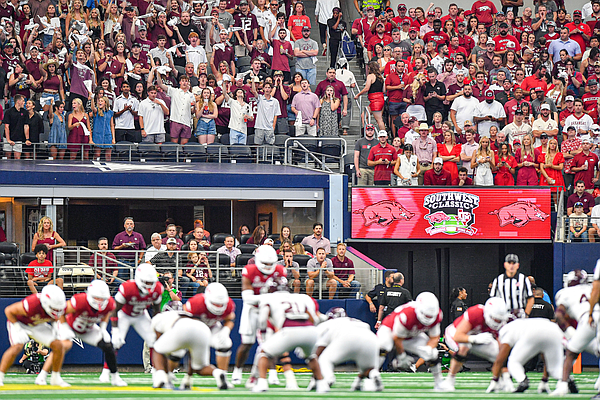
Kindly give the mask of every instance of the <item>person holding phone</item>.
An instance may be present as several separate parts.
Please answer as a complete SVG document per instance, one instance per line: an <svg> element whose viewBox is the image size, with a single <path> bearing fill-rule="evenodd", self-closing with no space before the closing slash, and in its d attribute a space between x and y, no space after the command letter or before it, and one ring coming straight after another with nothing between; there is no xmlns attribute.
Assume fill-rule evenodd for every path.
<svg viewBox="0 0 600 400"><path fill-rule="evenodd" d="M329 84L320 100L321 104L319 119L319 136L338 136L337 110L340 105L340 99L335 96L335 89Z"/></svg>

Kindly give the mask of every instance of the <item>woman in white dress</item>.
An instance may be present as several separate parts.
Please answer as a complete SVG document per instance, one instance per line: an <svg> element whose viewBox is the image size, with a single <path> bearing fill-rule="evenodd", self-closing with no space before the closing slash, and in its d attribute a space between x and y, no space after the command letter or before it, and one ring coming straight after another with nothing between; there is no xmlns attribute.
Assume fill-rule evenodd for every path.
<svg viewBox="0 0 600 400"><path fill-rule="evenodd" d="M420 173L420 168L417 156L413 154L413 146L410 144L405 144L403 148L404 152L397 159L394 169L394 173L397 177L397 186L418 186L418 176Z"/></svg>
<svg viewBox="0 0 600 400"><path fill-rule="evenodd" d="M490 147L490 139L487 137L482 137L479 143L479 147L476 152L473 153L471 161L471 166L474 170L475 175L474 180L474 185L487 186L494 186L494 180L492 170L495 164L495 159L494 154Z"/></svg>

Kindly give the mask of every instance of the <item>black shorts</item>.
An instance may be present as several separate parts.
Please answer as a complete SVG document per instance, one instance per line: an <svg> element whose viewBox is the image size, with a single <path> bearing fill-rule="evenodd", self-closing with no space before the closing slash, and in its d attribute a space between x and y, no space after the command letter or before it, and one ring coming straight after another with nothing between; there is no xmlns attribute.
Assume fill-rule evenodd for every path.
<svg viewBox="0 0 600 400"><path fill-rule="evenodd" d="M408 105L404 102L389 102L389 115L393 116L397 116L402 114L402 113L406 111Z"/></svg>

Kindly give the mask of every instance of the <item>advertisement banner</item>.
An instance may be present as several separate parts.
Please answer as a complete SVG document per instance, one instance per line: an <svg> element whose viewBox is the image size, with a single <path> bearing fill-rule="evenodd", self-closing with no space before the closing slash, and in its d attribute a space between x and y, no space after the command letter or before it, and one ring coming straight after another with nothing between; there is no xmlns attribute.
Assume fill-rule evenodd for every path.
<svg viewBox="0 0 600 400"><path fill-rule="evenodd" d="M361 187L352 189L352 239L454 240L458 239L497 240L551 240L551 195L550 188L465 188L454 187L450 188Z"/></svg>

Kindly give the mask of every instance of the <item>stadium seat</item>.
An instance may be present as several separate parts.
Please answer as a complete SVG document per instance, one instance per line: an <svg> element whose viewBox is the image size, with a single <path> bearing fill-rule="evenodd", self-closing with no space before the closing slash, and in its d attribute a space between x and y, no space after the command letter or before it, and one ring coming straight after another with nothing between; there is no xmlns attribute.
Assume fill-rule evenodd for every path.
<svg viewBox="0 0 600 400"><path fill-rule="evenodd" d="M356 173L354 162L354 154L346 154L343 159L344 165L344 173L349 177L349 181L354 184L354 176Z"/></svg>
<svg viewBox="0 0 600 400"><path fill-rule="evenodd" d="M161 154L160 145L153 143L139 143L138 146L138 152L140 160L144 160L147 162L156 162L161 160Z"/></svg>
<svg viewBox="0 0 600 400"><path fill-rule="evenodd" d="M276 233L277 234L269 234L268 237L269 238L273 240L273 241L277 243L278 242L280 242L280 234Z"/></svg>
<svg viewBox="0 0 600 400"><path fill-rule="evenodd" d="M303 245L303 246L305 250L305 252L309 253L314 255L315 254L314 251L313 247L309 245Z"/></svg>
<svg viewBox="0 0 600 400"><path fill-rule="evenodd" d="M232 235L228 233L217 233L212 235L212 243L221 245L222 246L223 245L226 238L227 237Z"/></svg>
<svg viewBox="0 0 600 400"><path fill-rule="evenodd" d="M311 235L305 234L297 234L293 236L293 243L301 243L304 238Z"/></svg>
<svg viewBox="0 0 600 400"><path fill-rule="evenodd" d="M253 254L253 253L256 249L258 246L254 244L250 244L244 243L246 244L240 244L236 247L241 251L242 254Z"/></svg>
<svg viewBox="0 0 600 400"><path fill-rule="evenodd" d="M298 263L300 268L304 268L305 269L308 262L312 257L305 255L304 255L297 254L293 256L293 261L294 261Z"/></svg>
<svg viewBox="0 0 600 400"><path fill-rule="evenodd" d="M183 242L186 243L187 243L194 237L193 234L187 234L183 236Z"/></svg>
<svg viewBox="0 0 600 400"><path fill-rule="evenodd" d="M115 144L114 150L112 158L115 161L127 161L136 159L137 155L135 145L133 142L125 141L121 141Z"/></svg>
<svg viewBox="0 0 600 400"><path fill-rule="evenodd" d="M183 156L187 161L188 159L192 162L197 162L206 161L206 148L204 145L197 143L188 143L183 146Z"/></svg>
<svg viewBox="0 0 600 400"><path fill-rule="evenodd" d="M241 244L246 244L247 240L251 237L253 236L250 234L242 234L240 240Z"/></svg>
<svg viewBox="0 0 600 400"><path fill-rule="evenodd" d="M222 162L228 158L229 154L227 146L219 144L212 144L207 146L206 147L206 151L208 162Z"/></svg>
<svg viewBox="0 0 600 400"><path fill-rule="evenodd" d="M246 266L249 260L255 256L252 254L243 254L245 253L238 255L236 258L236 270L240 270L240 272L242 268Z"/></svg>
<svg viewBox="0 0 600 400"><path fill-rule="evenodd" d="M221 144L226 145L230 145L230 135L228 134L222 134L219 141L220 141Z"/></svg>
<svg viewBox="0 0 600 400"><path fill-rule="evenodd" d="M252 153L250 147L243 145L232 145L228 147L229 152L232 162L234 159L236 163L252 163L253 159L252 158Z"/></svg>
<svg viewBox="0 0 600 400"><path fill-rule="evenodd" d="M255 140L254 142L255 135L253 134L249 135L247 137L246 145L250 146L254 146L255 144Z"/></svg>
<svg viewBox="0 0 600 400"><path fill-rule="evenodd" d="M210 251L216 251L221 247L224 245L221 243L214 243L210 245L209 250Z"/></svg>
<svg viewBox="0 0 600 400"><path fill-rule="evenodd" d="M181 159L182 154L182 150L181 146L175 143L165 143L160 145L161 157L162 161L171 162L175 162Z"/></svg>
<svg viewBox="0 0 600 400"><path fill-rule="evenodd" d="M326 163L340 163L344 161L341 158L342 147L340 142L320 141L321 146L320 147L320 152L326 155L325 160Z"/></svg>

